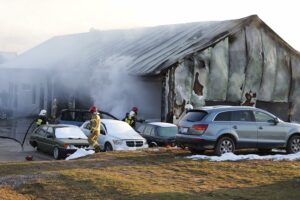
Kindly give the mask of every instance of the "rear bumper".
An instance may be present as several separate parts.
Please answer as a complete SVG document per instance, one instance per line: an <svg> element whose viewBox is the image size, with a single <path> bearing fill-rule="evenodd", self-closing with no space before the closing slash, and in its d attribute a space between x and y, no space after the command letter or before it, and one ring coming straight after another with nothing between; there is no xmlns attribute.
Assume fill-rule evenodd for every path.
<svg viewBox="0 0 300 200"><path fill-rule="evenodd" d="M198 150L205 150L214 149L216 142L217 141L208 140L204 138L191 136L182 135L184 136L178 135L176 137L176 143L178 146L182 146Z"/></svg>

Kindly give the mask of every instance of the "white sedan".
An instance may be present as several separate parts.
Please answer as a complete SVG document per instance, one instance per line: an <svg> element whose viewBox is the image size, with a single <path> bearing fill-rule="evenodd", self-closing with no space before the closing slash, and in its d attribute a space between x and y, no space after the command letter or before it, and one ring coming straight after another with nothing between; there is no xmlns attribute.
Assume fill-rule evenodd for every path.
<svg viewBox="0 0 300 200"><path fill-rule="evenodd" d="M101 130L100 134L98 138L98 142L100 146L101 150L105 151L122 150L132 150L148 148L148 145L146 140L141 136L129 125L125 122L117 120L107 119L101 119ZM88 137L90 134L90 121L86 121L86 122L82 124L81 129Z"/></svg>

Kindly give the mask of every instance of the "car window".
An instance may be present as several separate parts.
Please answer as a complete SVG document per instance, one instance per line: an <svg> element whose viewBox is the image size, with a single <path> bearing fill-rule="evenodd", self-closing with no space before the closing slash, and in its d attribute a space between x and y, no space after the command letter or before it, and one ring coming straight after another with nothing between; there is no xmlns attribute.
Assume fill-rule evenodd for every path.
<svg viewBox="0 0 300 200"><path fill-rule="evenodd" d="M102 135L106 135L107 133L105 126L102 124L100 126L100 132ZM88 123L89 125L91 124L89 123ZM90 125L89 128L90 130Z"/></svg>
<svg viewBox="0 0 300 200"><path fill-rule="evenodd" d="M215 118L214 121L230 121L231 113L232 112L221 112L223 113L219 113Z"/></svg>
<svg viewBox="0 0 300 200"><path fill-rule="evenodd" d="M90 130L90 122L87 122L84 126L84 128Z"/></svg>
<svg viewBox="0 0 300 200"><path fill-rule="evenodd" d="M259 111L255 111L257 112L254 112L255 116L255 120L258 122L274 122L274 118L271 116L265 113Z"/></svg>
<svg viewBox="0 0 300 200"><path fill-rule="evenodd" d="M41 129L45 131L47 131L48 127L46 126L42 126Z"/></svg>
<svg viewBox="0 0 300 200"><path fill-rule="evenodd" d="M41 128L38 128L35 133L38 135L43 136L45 136L46 132Z"/></svg>
<svg viewBox="0 0 300 200"><path fill-rule="evenodd" d="M181 119L185 121L194 122L201 121L207 114L207 112L203 111L191 111L193 112L189 112Z"/></svg>
<svg viewBox="0 0 300 200"><path fill-rule="evenodd" d="M153 127L151 130L150 135L152 136L156 136L155 132L155 128Z"/></svg>
<svg viewBox="0 0 300 200"><path fill-rule="evenodd" d="M252 111L242 110L238 111L231 111L231 121L254 121L254 119Z"/></svg>
<svg viewBox="0 0 300 200"><path fill-rule="evenodd" d="M53 134L54 134L54 132L53 127L48 127L47 132Z"/></svg>
<svg viewBox="0 0 300 200"><path fill-rule="evenodd" d="M178 128L176 127L159 127L158 129L158 133L160 137L175 137L178 131Z"/></svg>
<svg viewBox="0 0 300 200"><path fill-rule="evenodd" d="M137 129L137 130L139 133L143 133L145 128L145 126L144 125L140 125Z"/></svg>
<svg viewBox="0 0 300 200"><path fill-rule="evenodd" d="M146 135L150 135L151 133L152 127L150 126L146 126L145 130L144 131L145 136Z"/></svg>

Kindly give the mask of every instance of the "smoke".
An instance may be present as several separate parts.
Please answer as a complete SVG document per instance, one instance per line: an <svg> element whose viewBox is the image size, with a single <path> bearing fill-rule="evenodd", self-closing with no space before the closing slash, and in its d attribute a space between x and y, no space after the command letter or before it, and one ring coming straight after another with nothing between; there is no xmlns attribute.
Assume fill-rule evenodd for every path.
<svg viewBox="0 0 300 200"><path fill-rule="evenodd" d="M92 75L90 82L91 95L94 101L94 104L98 106L102 110L106 111L121 119L125 116L126 112L129 112L133 106L137 106L139 110L139 117L144 118L160 118L161 85L160 81L154 80L148 80L144 78L131 75L129 75L127 68L134 58L127 56L111 56L105 60L101 60Z"/></svg>

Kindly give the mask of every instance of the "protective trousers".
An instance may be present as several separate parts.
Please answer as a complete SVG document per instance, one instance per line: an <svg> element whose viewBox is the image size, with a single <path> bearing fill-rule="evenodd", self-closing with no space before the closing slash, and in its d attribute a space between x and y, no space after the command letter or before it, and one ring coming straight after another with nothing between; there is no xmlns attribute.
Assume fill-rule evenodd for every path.
<svg viewBox="0 0 300 200"><path fill-rule="evenodd" d="M88 136L88 141L91 146L96 149L96 148L100 148L99 147L98 141L99 133L98 131L91 131L91 133L89 137Z"/></svg>

